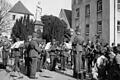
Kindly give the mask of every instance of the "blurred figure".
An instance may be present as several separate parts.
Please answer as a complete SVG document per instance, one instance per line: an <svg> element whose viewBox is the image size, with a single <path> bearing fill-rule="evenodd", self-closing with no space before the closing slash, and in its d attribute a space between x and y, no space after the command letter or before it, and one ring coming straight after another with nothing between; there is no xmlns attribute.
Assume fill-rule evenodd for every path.
<svg viewBox="0 0 120 80"><path fill-rule="evenodd" d="M115 61L114 64L115 62L114 67L114 74L113 79L115 80L119 80L120 78L120 44L118 44L117 47L117 52L115 53L117 53L115 57Z"/></svg>
<svg viewBox="0 0 120 80"><path fill-rule="evenodd" d="M30 62L29 60L30 66L30 76L28 76L32 79L36 79L37 78L36 75L37 66L38 58L38 53L42 52L41 51L41 48L40 50L39 45L37 41L37 33L33 33L32 37L33 35L33 37L31 41L30 40L29 48L29 52Z"/></svg>
<svg viewBox="0 0 120 80"><path fill-rule="evenodd" d="M6 67L8 62L8 57L10 53L9 54L10 47L9 43L6 41L3 43L2 54L3 65Z"/></svg>
<svg viewBox="0 0 120 80"><path fill-rule="evenodd" d="M19 64L20 60L20 56L22 56L20 54L19 47L15 47L14 50L14 51L15 63L14 61L15 65L14 63L15 67L15 71L20 72L20 62ZM19 42L21 40L18 38L16 38L16 42Z"/></svg>
<svg viewBox="0 0 120 80"><path fill-rule="evenodd" d="M42 64L43 68L46 68L46 60L48 55L45 49L46 45L46 41L47 40L43 39L42 50L43 48L42 54L43 52L43 63Z"/></svg>
<svg viewBox="0 0 120 80"><path fill-rule="evenodd" d="M38 72L42 72L42 69L43 65L42 67L43 61L43 41L40 37L39 39L39 43L38 41L39 45L39 49L40 47L41 51L38 55L37 70Z"/></svg>
<svg viewBox="0 0 120 80"><path fill-rule="evenodd" d="M66 63L68 54L67 53L68 49L66 43L66 39L64 39L63 43L61 45L61 51L62 49L60 57L61 61L61 70L65 70L65 66L67 62Z"/></svg>
<svg viewBox="0 0 120 80"><path fill-rule="evenodd" d="M82 47L84 40L82 36L81 35L80 30L78 30L77 32L76 30L76 35L74 39L75 47L75 52L73 53L74 55L74 63L73 76L81 79L81 73L82 69L81 71L82 67L82 57L83 47Z"/></svg>
<svg viewBox="0 0 120 80"><path fill-rule="evenodd" d="M57 46L56 41L54 38L51 43L50 52L50 69L51 71L55 71L56 64L57 60L56 51Z"/></svg>
<svg viewBox="0 0 120 80"><path fill-rule="evenodd" d="M30 61L29 52L29 48L30 50L29 46L30 42L32 39L32 35L29 35L27 41L25 41L24 46L25 51L24 52L25 65L26 72L27 76L30 76L29 72L30 74L30 66L29 59Z"/></svg>

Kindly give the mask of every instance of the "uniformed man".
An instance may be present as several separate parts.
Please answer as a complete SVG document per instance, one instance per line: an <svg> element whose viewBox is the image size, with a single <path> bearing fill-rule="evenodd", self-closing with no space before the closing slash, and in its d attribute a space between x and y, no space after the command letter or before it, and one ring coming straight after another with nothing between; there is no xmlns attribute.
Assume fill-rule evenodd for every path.
<svg viewBox="0 0 120 80"><path fill-rule="evenodd" d="M42 48L43 52L42 50L43 55L42 53L43 60L42 64L43 68L46 68L46 62L47 56L48 56L46 51L45 50L46 45L46 41L47 40L43 39Z"/></svg>
<svg viewBox="0 0 120 80"><path fill-rule="evenodd" d="M120 44L117 44L117 53L115 57L115 63L114 67L115 65L114 70L114 75L113 76L114 80L119 80L120 78Z"/></svg>
<svg viewBox="0 0 120 80"><path fill-rule="evenodd" d="M19 62L20 58L21 54L20 55L19 47L15 47L14 50L14 54L15 58L14 67L15 65L14 71L20 72L20 62L19 64L20 60ZM16 38L16 41L19 42L21 40L18 38Z"/></svg>
<svg viewBox="0 0 120 80"><path fill-rule="evenodd" d="M38 64L37 62L38 66L37 64L37 70L38 72L42 72L42 68L43 58L43 53L42 55L43 51L42 53L43 49L42 41L43 41L40 37L39 42L39 46L41 49L42 50L39 54L38 59Z"/></svg>
<svg viewBox="0 0 120 80"><path fill-rule="evenodd" d="M65 68L67 61L67 57L70 55L68 53L69 49L68 49L66 41L68 39L64 39L64 41L61 46L62 47L61 58L61 70L65 70Z"/></svg>
<svg viewBox="0 0 120 80"><path fill-rule="evenodd" d="M73 76L79 78L81 78L81 74L82 62L82 54L83 50L82 46L84 41L83 37L81 36L80 29L79 29L77 30L76 31L76 35L74 39L75 47L75 52L73 53L74 55L74 63Z"/></svg>
<svg viewBox="0 0 120 80"><path fill-rule="evenodd" d="M29 49L29 44L32 39L32 35L29 35L27 41L25 41L24 46L25 51L24 52L25 65L26 72L27 76L30 76L29 72L30 74L30 66L29 59L30 61L29 52L30 47Z"/></svg>
<svg viewBox="0 0 120 80"><path fill-rule="evenodd" d="M10 55L9 51L10 47L8 43L9 42L4 42L3 44L2 57L3 61L3 65L6 67L7 65L8 59L9 53Z"/></svg>
<svg viewBox="0 0 120 80"><path fill-rule="evenodd" d="M56 47L57 49L56 40L54 38L51 43L50 52L50 69L51 71L55 71L56 63L56 58L57 60L56 55Z"/></svg>
<svg viewBox="0 0 120 80"><path fill-rule="evenodd" d="M30 42L29 46L30 50L29 50L30 64L30 76L28 76L32 79L36 79L38 77L35 77L37 68L38 54L39 53L41 52L41 48L40 50L39 45L37 41L37 33L33 33L33 37L31 41Z"/></svg>

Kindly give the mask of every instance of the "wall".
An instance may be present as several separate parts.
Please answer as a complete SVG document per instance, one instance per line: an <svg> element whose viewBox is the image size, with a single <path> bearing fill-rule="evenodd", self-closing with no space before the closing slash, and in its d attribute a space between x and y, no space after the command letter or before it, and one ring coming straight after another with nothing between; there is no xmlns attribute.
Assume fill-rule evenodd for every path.
<svg viewBox="0 0 120 80"><path fill-rule="evenodd" d="M120 32L117 31L117 43L120 43ZM118 11L117 14L117 20L119 20L120 22L120 11Z"/></svg>
<svg viewBox="0 0 120 80"><path fill-rule="evenodd" d="M110 41L110 34L109 36L110 32L110 2L109 1L111 0L102 0L103 4L102 3L103 7L102 5L103 9L102 16L102 37L104 41L105 39L105 42L110 43L109 39Z"/></svg>
<svg viewBox="0 0 120 80"><path fill-rule="evenodd" d="M110 21L109 19L110 23L110 35L108 36L110 36L109 40L111 45L114 41L116 45L117 43L116 44L117 40L117 31L116 33L117 29L117 26L116 28L117 22L117 18L116 20L117 14L118 13L116 12L115 13L114 15L114 10L115 9L115 11L116 11L118 10L116 9L118 8L114 8L114 2L114 0L108 0L111 2L109 2L110 4L110 13L109 11L110 15ZM115 0L115 1L117 2L117 0ZM114 34L114 32L115 32L115 33Z"/></svg>

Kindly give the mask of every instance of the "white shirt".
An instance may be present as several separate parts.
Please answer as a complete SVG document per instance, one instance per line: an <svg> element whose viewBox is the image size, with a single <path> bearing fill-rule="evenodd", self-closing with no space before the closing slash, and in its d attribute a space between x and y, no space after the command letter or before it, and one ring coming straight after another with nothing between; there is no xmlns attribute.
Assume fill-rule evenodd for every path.
<svg viewBox="0 0 120 80"><path fill-rule="evenodd" d="M18 41L14 43L11 47L11 49L15 48L19 48L20 45L25 43L23 42L25 41Z"/></svg>
<svg viewBox="0 0 120 80"><path fill-rule="evenodd" d="M45 50L49 50L51 46L51 42L48 42L45 47Z"/></svg>
<svg viewBox="0 0 120 80"><path fill-rule="evenodd" d="M97 61L97 65L98 67L103 63L103 59L107 59L106 58L103 54L102 56L98 57Z"/></svg>

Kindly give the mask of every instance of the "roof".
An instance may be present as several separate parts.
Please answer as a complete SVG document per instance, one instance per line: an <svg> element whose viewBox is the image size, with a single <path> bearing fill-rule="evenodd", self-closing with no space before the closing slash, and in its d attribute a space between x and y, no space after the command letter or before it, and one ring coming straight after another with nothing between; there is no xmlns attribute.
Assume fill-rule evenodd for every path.
<svg viewBox="0 0 120 80"><path fill-rule="evenodd" d="M21 1L18 1L9 12L22 14L26 14L33 15L23 4Z"/></svg>
<svg viewBox="0 0 120 80"><path fill-rule="evenodd" d="M72 11L70 10L63 9L65 13L67 18L71 28L72 24L71 26L72 21Z"/></svg>

